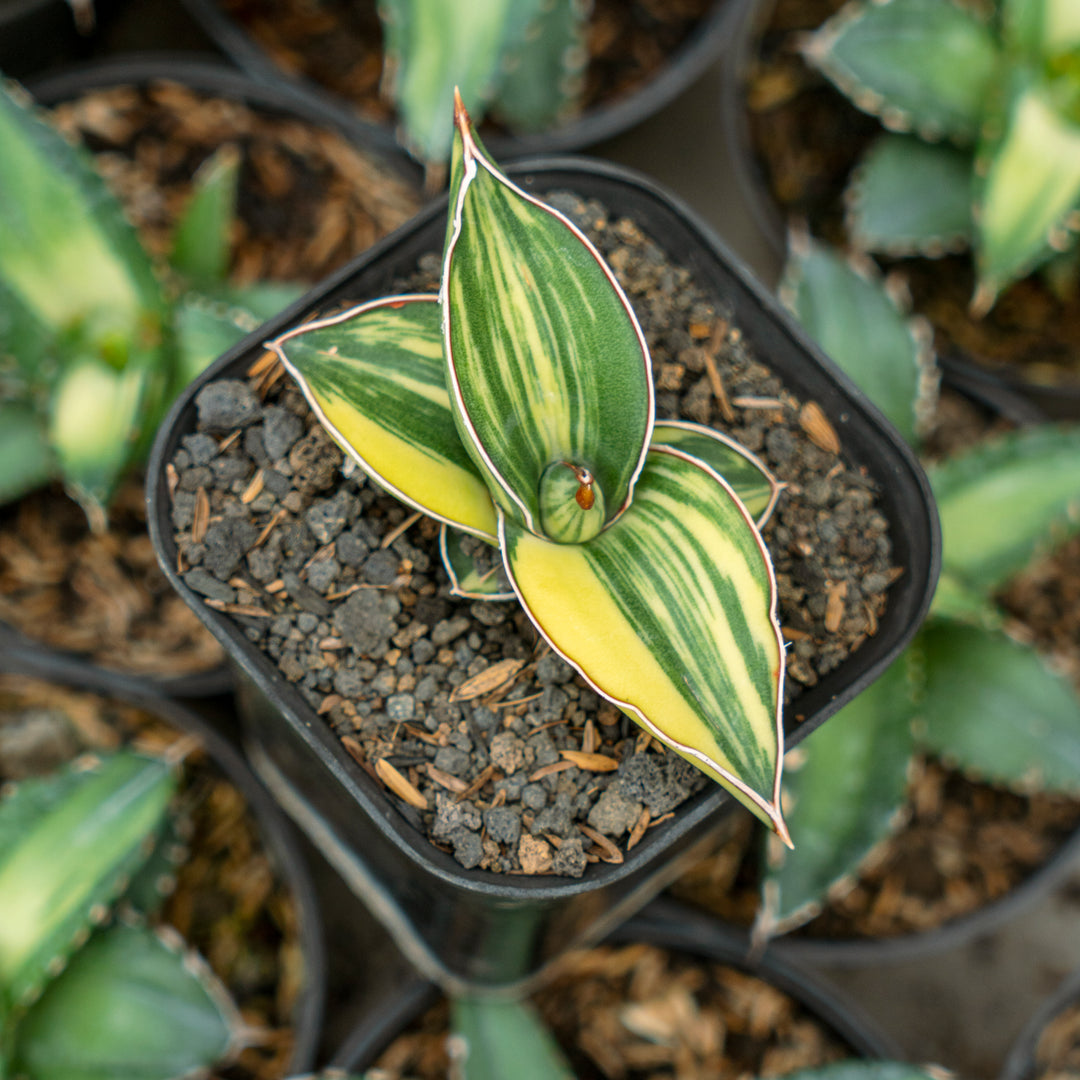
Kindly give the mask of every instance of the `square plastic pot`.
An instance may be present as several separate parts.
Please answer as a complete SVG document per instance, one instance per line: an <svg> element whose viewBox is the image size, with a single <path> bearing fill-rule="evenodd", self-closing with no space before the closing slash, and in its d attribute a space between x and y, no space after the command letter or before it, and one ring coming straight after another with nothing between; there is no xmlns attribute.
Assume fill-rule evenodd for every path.
<svg viewBox="0 0 1080 1080"><path fill-rule="evenodd" d="M256 768L286 808L393 933L407 956L424 974L448 988L517 985L537 973L551 957L572 946L596 940L655 894L679 871L680 858L715 829L734 801L716 785L687 801L670 821L650 829L622 864L592 863L580 879L467 871L406 823L388 796L349 755L336 736L266 656L227 617L208 608L178 577L165 468L185 435L195 430L195 396L204 383L222 377L242 377L266 340L313 313L389 293L394 280L413 270L420 255L441 250L447 208L443 199L223 357L183 394L157 436L148 477L150 531L162 566L174 586L220 640L241 673L241 699L248 752ZM903 567L875 636L801 697L787 722L789 746L800 740L878 676L907 643L927 610L940 563L938 522L925 477L912 453L866 398L810 343L791 319L687 207L643 177L617 166L583 159L564 158L529 161L509 170L518 183L536 194L563 189L600 200L613 215L629 217L709 292L723 299L748 342L799 397L818 402L839 434L847 461L871 477L890 528L894 564Z"/></svg>

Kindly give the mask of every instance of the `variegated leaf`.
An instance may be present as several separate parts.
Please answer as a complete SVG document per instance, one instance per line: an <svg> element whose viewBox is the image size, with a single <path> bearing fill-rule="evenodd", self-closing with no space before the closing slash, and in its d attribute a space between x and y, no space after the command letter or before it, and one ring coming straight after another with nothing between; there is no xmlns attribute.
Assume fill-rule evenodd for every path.
<svg viewBox="0 0 1080 1080"><path fill-rule="evenodd" d="M1003 137L990 158L977 219L976 256L979 279L973 306L977 311L988 311L999 291L1043 262L1066 238L1053 235L1080 200L1080 125L1059 113L1038 86L1031 86L1017 95L1010 108Z"/></svg>
<svg viewBox="0 0 1080 1080"><path fill-rule="evenodd" d="M658 420L655 424L650 444L651 448L670 447L695 458L712 469L726 481L754 519L758 528L762 527L771 515L782 487L760 459L731 437L711 428L685 421Z"/></svg>
<svg viewBox="0 0 1080 1080"><path fill-rule="evenodd" d="M468 542L465 534L443 524L440 535L440 553L446 570L451 582L451 594L467 598L486 600L515 600L515 594L506 580L501 558L498 551L478 538L472 537L472 543L483 546L483 552L470 553L464 549Z"/></svg>
<svg viewBox="0 0 1080 1080"><path fill-rule="evenodd" d="M448 385L464 442L487 477L497 503L515 520L536 533L580 543L626 507L647 449L654 409L648 350L630 304L595 248L568 219L512 184L481 151L463 108L458 108L451 233L445 253L442 292ZM581 506L586 522L559 520L567 486L572 488L569 502ZM584 472L591 480L565 485L561 470Z"/></svg>
<svg viewBox="0 0 1080 1080"><path fill-rule="evenodd" d="M192 195L173 233L170 266L184 276L188 283L202 289L207 289L226 281L231 250L231 226L235 215L236 197L240 167L240 154L235 144L226 143L200 166L194 177Z"/></svg>
<svg viewBox="0 0 1080 1080"><path fill-rule="evenodd" d="M879 116L891 130L914 131L927 138L949 137L970 144L977 137L984 104L997 68L998 49L990 28L976 14L952 0L886 0L874 4L855 0L816 31L805 48L806 57L862 110Z"/></svg>
<svg viewBox="0 0 1080 1080"><path fill-rule="evenodd" d="M458 436L445 384L439 307L434 296L410 295L380 299L295 328L270 343L303 390L316 415L340 445L381 486L410 505L457 528L495 541L495 514L489 492Z"/></svg>
<svg viewBox="0 0 1080 1080"><path fill-rule="evenodd" d="M1000 0L1001 20L1004 39L1008 45L1034 59L1065 52L1080 45L1080 6L1073 0Z"/></svg>
<svg viewBox="0 0 1080 1080"><path fill-rule="evenodd" d="M670 448L651 450L630 508L600 535L583 545L555 544L535 536L503 516L499 523L508 572L528 615L555 650L577 668L592 685L650 732L722 785L786 839L778 798L782 736L780 717L783 647L775 612L776 587L768 555L749 515L728 486L699 462Z"/></svg>

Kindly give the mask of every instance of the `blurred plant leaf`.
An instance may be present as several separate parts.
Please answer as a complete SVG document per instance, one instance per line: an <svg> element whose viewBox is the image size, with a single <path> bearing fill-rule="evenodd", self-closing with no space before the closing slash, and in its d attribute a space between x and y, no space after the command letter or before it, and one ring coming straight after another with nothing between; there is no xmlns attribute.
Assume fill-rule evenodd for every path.
<svg viewBox="0 0 1080 1080"><path fill-rule="evenodd" d="M185 278L190 287L207 290L226 281L231 253L231 228L235 215L237 190L240 165L240 152L234 144L225 144L201 165L194 176L192 195L174 230L169 264Z"/></svg>
<svg viewBox="0 0 1080 1080"><path fill-rule="evenodd" d="M42 419L32 407L16 402L0 402L0 505L14 500L48 482L55 473L55 461L45 435Z"/></svg>
<svg viewBox="0 0 1080 1080"><path fill-rule="evenodd" d="M524 1000L505 1001L471 996L451 997L451 1028L461 1055L462 1080L554 1080L573 1080L574 1074L556 1042L529 1002Z"/></svg>

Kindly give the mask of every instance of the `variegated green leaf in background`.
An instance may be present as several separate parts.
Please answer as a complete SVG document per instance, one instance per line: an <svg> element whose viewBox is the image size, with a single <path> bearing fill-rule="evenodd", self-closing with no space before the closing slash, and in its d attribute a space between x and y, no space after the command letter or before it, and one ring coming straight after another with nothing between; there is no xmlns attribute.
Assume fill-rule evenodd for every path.
<svg viewBox="0 0 1080 1080"><path fill-rule="evenodd" d="M784 784L784 808L788 824L799 843L793 852L773 849L762 878L762 901L754 934L765 937L786 932L814 917L822 908L828 891L857 867L870 851L896 828L904 806L914 742L910 725L916 714L914 678L908 653L902 654L886 672L794 750L802 760L796 769L789 761Z"/></svg>
<svg viewBox="0 0 1080 1080"><path fill-rule="evenodd" d="M989 628L999 628L1005 620L1001 610L987 594L969 586L948 570L940 574L931 603L931 615L963 623Z"/></svg>
<svg viewBox="0 0 1080 1080"><path fill-rule="evenodd" d="M499 522L507 568L525 610L551 646L581 672L589 683L652 733L720 783L786 839L787 835L778 804L782 731L780 720L783 646L775 614L775 583L767 553L749 515L729 487L698 462L671 449L651 450L630 508L604 532L583 545L558 544L536 537L504 516Z"/></svg>
<svg viewBox="0 0 1080 1080"><path fill-rule="evenodd" d="M1068 51L1080 45L1080 7L1072 0L1000 0L1003 37L1007 44L1034 59Z"/></svg>
<svg viewBox="0 0 1080 1080"><path fill-rule="evenodd" d="M923 1067L904 1063L879 1060L846 1060L814 1068L799 1069L785 1074L785 1080L945 1080L949 1074L944 1070L933 1066Z"/></svg>
<svg viewBox="0 0 1080 1080"><path fill-rule="evenodd" d="M102 760L94 769L81 769L76 765L52 777L25 781L0 806L0 982L0 992L16 1003L44 982L55 957L64 955L76 938L90 927L94 911L111 901L147 856L146 841L157 832L175 787L173 772L164 761L121 751Z"/></svg>
<svg viewBox="0 0 1080 1080"><path fill-rule="evenodd" d="M452 228L445 254L441 296L451 401L465 443L504 511L531 531L576 543L595 534L627 505L648 446L653 404L650 362L645 340L627 299L595 248L566 218L516 187L500 173L479 147L464 109L458 109ZM577 484L564 482L570 473L578 478Z"/></svg>
<svg viewBox="0 0 1080 1080"><path fill-rule="evenodd" d="M1080 703L1069 679L1050 670L1045 659L1032 649L1014 641L1002 633L936 619L920 632L919 641L924 654L925 695L921 710L920 739L944 760L987 781L1030 790L1080 792Z"/></svg>
<svg viewBox="0 0 1080 1080"><path fill-rule="evenodd" d="M226 143L201 165L194 177L192 195L173 233L170 261L172 268L184 276L190 285L205 290L221 283L226 279L231 251L231 226L234 218L241 155L235 145Z"/></svg>
<svg viewBox="0 0 1080 1080"><path fill-rule="evenodd" d="M804 48L805 55L860 108L879 117L891 130L914 131L931 140L946 136L961 142L973 143L978 134L985 101L996 72L999 51L989 26L968 8L949 0L887 0L875 4L855 0L816 31Z"/></svg>
<svg viewBox="0 0 1080 1080"><path fill-rule="evenodd" d="M974 162L971 154L945 144L928 144L913 136L886 134L877 139L862 158L845 195L848 201L847 228L853 244L858 249L895 256L919 254L932 257L964 248L972 238L972 185Z"/></svg>
<svg viewBox="0 0 1080 1080"><path fill-rule="evenodd" d="M513 600L516 596L506 578L500 554L497 549L477 537L470 536L443 524L440 534L440 552L444 566L451 581L451 593L462 597L487 600Z"/></svg>
<svg viewBox="0 0 1080 1080"><path fill-rule="evenodd" d="M555 126L570 117L579 103L584 87L585 70L589 57L586 39L587 22L592 6L591 0L546 0L517 46L506 51L501 61L497 89L492 101L491 111L512 130L537 131Z"/></svg>
<svg viewBox="0 0 1080 1080"><path fill-rule="evenodd" d="M929 333L901 312L871 265L856 265L831 248L802 233L791 233L788 258L778 295L816 342L890 420L909 443L917 441L917 419L934 404L937 385L936 368L929 344Z"/></svg>
<svg viewBox="0 0 1080 1080"><path fill-rule="evenodd" d="M18 379L19 383L35 388L47 386L58 374L58 365L54 347L57 339L57 332L5 282L0 273L0 380Z"/></svg>
<svg viewBox="0 0 1080 1080"><path fill-rule="evenodd" d="M148 929L117 926L94 935L21 1022L18 1029L14 1058L16 1071L32 1080L159 1080L201 1075L214 1063L226 1060L235 1049L240 1027L235 1007L204 963L172 943L167 944Z"/></svg>
<svg viewBox="0 0 1080 1080"><path fill-rule="evenodd" d="M1068 240L1054 235L1080 200L1080 124L1057 113L1039 86L1029 86L1012 100L1002 138L991 155L981 197L977 228L976 260L979 280L972 306L978 313L988 311L1000 290L1035 267Z"/></svg>
<svg viewBox="0 0 1080 1080"><path fill-rule="evenodd" d="M713 470L727 482L754 520L758 528L762 527L771 515L781 490L781 486L759 458L733 439L711 428L685 421L659 420L655 424L650 444L652 448L668 447L694 457Z"/></svg>
<svg viewBox="0 0 1080 1080"><path fill-rule="evenodd" d="M42 419L34 409L22 403L0 401L0 505L18 498L48 482L55 472L55 463L52 452L46 439Z"/></svg>
<svg viewBox="0 0 1080 1080"><path fill-rule="evenodd" d="M496 83L503 54L523 41L528 28L540 11L542 0L471 0L466 4L449 4L442 0L381 0L379 5L387 67L385 86L403 121L405 143L416 156L427 162L444 162L449 152L453 134L452 119L455 88L459 88L466 105L481 116Z"/></svg>
<svg viewBox="0 0 1080 1080"><path fill-rule="evenodd" d="M1080 494L1080 430L1054 427L1022 428L927 469L938 507L943 535L943 570L974 590L990 593L1027 564L1038 551L1048 547L1052 539L1062 539L1077 530L1076 509Z"/></svg>
<svg viewBox="0 0 1080 1080"><path fill-rule="evenodd" d="M101 358L121 369L129 362L129 347L138 352L155 350L160 339L165 304L150 261L114 198L109 194L86 153L68 143L11 90L0 86L0 219L0 278L39 320L59 333L75 333Z"/></svg>
<svg viewBox="0 0 1080 1080"><path fill-rule="evenodd" d="M303 390L316 415L343 448L380 485L410 505L456 527L494 541L496 526L494 508L487 488L459 438L446 389L439 307L434 296L410 295L377 300L293 329L270 343Z"/></svg>
<svg viewBox="0 0 1080 1080"><path fill-rule="evenodd" d="M451 998L451 1029L454 1036L454 1060L459 1064L461 1080L569 1080L574 1080L574 1074L554 1038L527 1000L497 1000L490 998L459 996Z"/></svg>

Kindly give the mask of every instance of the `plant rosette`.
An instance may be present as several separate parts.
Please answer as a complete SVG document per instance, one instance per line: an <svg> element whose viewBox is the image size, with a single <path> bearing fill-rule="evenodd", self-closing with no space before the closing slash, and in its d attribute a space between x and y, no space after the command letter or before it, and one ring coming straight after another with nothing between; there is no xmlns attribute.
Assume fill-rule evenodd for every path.
<svg viewBox="0 0 1080 1080"><path fill-rule="evenodd" d="M945 947L988 929L1060 878L1080 842L1078 657L1067 598L1076 593L1076 505L1080 490L1076 426L1031 425L1015 431L992 419L1003 401L998 387L989 421L972 416L972 403L955 397L935 401L932 356L925 348L929 335L908 317L876 271L802 235L794 237L781 294L809 331L926 455L943 527L943 572L929 616L910 647L885 675L804 748L805 759L788 773L784 802L791 821L802 823L808 843L789 857L773 851L757 859L758 931L764 937L805 926L806 936L779 946L853 965ZM741 876L739 852L732 846L678 885L683 896L720 897ZM846 784L842 803L833 796L840 783ZM987 531L988 519L1009 524Z"/></svg>
<svg viewBox="0 0 1080 1080"><path fill-rule="evenodd" d="M815 235L873 256L885 269L901 269L910 284L914 309L930 321L943 365L973 364L995 372L1054 416L1075 417L1080 296L1073 273L1075 208L1080 200L1080 127L1073 112L1075 38L1058 0L994 5L986 19L955 3L936 4L924 20L921 0L895 0L889 4L748 0L741 9L735 61L724 94L729 141L746 196L761 227L780 251L788 220L806 219ZM875 19L898 25L912 15L927 38L906 54L858 61L858 39L874 32ZM954 42L962 60L938 62L933 42ZM893 88L876 87L864 77L871 68L892 73ZM1013 161L1041 161L1040 180L1022 165L1017 173ZM880 43L902 33L895 27L877 36ZM1045 135L1053 153L1034 148ZM935 83L929 72L949 72Z"/></svg>
<svg viewBox="0 0 1080 1080"><path fill-rule="evenodd" d="M65 138L93 153L92 164L58 136L43 140L38 158L25 142L8 141L9 157L23 154L53 176L48 203L28 209L70 273L119 281L148 279L173 309L159 364L179 386L232 342L297 297L306 282L317 280L411 216L418 204L418 175L390 142L373 131L367 145L358 144L355 126L346 136L321 117L317 106L269 90L219 65L155 59L97 64L56 75L34 89ZM220 650L159 574L147 539L140 462L127 460L131 433L122 424L123 409L98 400L107 382L65 390L75 376L63 342L77 335L69 328L37 368L57 372L23 399L14 334L0 352L0 408L3 412L5 472L0 493L9 502L0 512L0 619L36 640L160 681L162 688L185 695L222 690L230 684ZM47 480L58 471L44 444L60 455L62 477L100 519L108 502L108 531L90 529L82 509ZM45 221L69 210L87 222L81 255L64 253L75 232L55 237ZM78 415L97 410L115 425L91 445L68 433ZM21 206L17 185L0 181L0 200ZM81 318L74 302L56 318L75 327ZM69 397L76 415L67 427L57 418ZM276 209L279 200L288 200L292 212L286 219ZM79 179L66 187L55 178L65 174ZM19 292L17 268L8 283ZM37 128L27 122L21 140ZM99 190L103 176L112 195ZM12 315L5 299L2 319Z"/></svg>
<svg viewBox="0 0 1080 1080"><path fill-rule="evenodd" d="M180 1076L213 1065L239 1080L275 1080L312 1066L321 1031L325 965L319 912L308 873L290 825L235 751L200 718L174 703L134 690L114 675L22 647L5 654L0 677L0 775L4 792L0 888L18 890L6 899L2 943L5 1053L16 1074L37 1078L73 1075L76 1067L114 1076L136 1064L143 1076Z"/></svg>
<svg viewBox="0 0 1080 1080"><path fill-rule="evenodd" d="M288 82L319 91L332 111L400 129L403 141L425 162L444 162L450 146L452 95L457 84L477 122L487 109L495 122L484 128L485 141L496 158L577 150L615 136L656 112L694 82L720 54L728 35L731 0L683 0L648 4L635 0L518 0L476 3L468 14L421 0L328 4L315 15L301 4L252 0L185 0L186 6L211 39L242 68L263 79Z"/></svg>
<svg viewBox="0 0 1080 1080"><path fill-rule="evenodd" d="M249 752L282 798L395 929L414 962L434 976L500 984L523 978L572 941L620 917L617 902L637 904L669 862L714 823L725 795L682 761L691 757L777 827L779 671L767 659L777 640L767 587L749 607L766 647L716 660L718 666L763 663L772 687L753 740L769 765L763 775L744 770L746 729L733 700L704 726L665 727L649 694L667 675L614 691L611 658L577 656L552 611L542 638L520 608L478 596L490 581L492 526L500 516L504 549L530 552L537 520L570 543L543 542L544 557L585 559L571 591L594 590L583 614L619 625L584 571L623 517L630 530L634 504L602 456L570 446L556 452L559 469L509 484L493 505L483 475L511 469L504 449L490 449L475 467L457 445L458 478L400 467L410 448L376 433L354 438L363 424L352 392L371 393L365 415L400 432L390 407L400 364L410 373L408 418L451 449L459 438L442 399L437 302L409 297L439 288L438 246L447 234L445 203L313 295L298 319L319 344L305 360L296 349L307 331L275 322L191 388L158 438L152 531L161 561L177 587L231 650L248 679ZM462 211L451 247L471 266L479 232L465 229L485 204L466 201L472 189L519 208L542 231L516 240L540 245L531 255L591 273L603 299L587 307L611 333L611 366L632 361L614 409L629 409L640 462L653 408L652 367L658 371L656 407L723 427L721 409L730 408L732 434L777 458L782 491L772 521L790 530L774 549L781 621L820 626L824 651L817 659L811 632L790 624L788 735L796 740L873 677L920 618L935 571L936 523L913 457L811 353L774 306L686 212L639 177L593 163L532 164L515 186L471 142L459 151ZM179 489L191 439L231 436L239 405L246 425L287 423L292 432L284 481L275 462L249 463L269 493L226 510L235 493L206 492L213 525L191 546L196 501ZM344 412L321 380L320 362L351 364L352 345L331 339L354 322L409 330L389 370L353 378ZM450 573L440 570L439 525L417 508L447 495L437 515L459 523L462 469L476 544L446 536ZM865 570L870 591L825 586L825 565L817 563L819 597L785 584L810 553L827 561L832 578ZM185 580L213 573L187 561L213 549L230 595L203 604ZM834 497L863 542L830 544L813 530ZM412 507L384 497L344 460L324 425L331 414L334 436ZM732 446L708 430L656 422L669 440L696 440L694 455ZM648 609L659 624L708 585L704 576ZM320 425L263 342L274 340L324 420ZM557 594L558 575L537 594L524 568L509 574L534 608ZM590 231L629 286L639 317L584 233ZM611 654L661 641L649 631L630 630ZM579 224L534 198L564 188L580 194L555 199ZM489 443L523 422L509 415L485 432ZM602 695L621 701L644 727L638 734ZM759 518L773 500L755 464ZM709 695L704 669L693 674L695 708ZM753 536L754 515L741 511L738 528ZM537 384L557 388L563 376L539 374ZM594 355L575 345L558 362ZM579 521L595 507L600 530ZM553 388L547 396L556 412L566 406ZM578 341L580 326L550 340ZM820 507L804 502L807 488L817 490ZM404 299L370 302L388 289ZM499 294L481 283L471 295ZM755 539L743 551L766 551Z"/></svg>
<svg viewBox="0 0 1080 1080"><path fill-rule="evenodd" d="M669 899L651 903L598 946L562 956L528 1000L477 997L445 1000L428 984L398 989L384 1016L366 1017L333 1057L333 1067L349 1072L378 1071L425 1080L453 1074L455 1068L469 1080L486 1080L515 1073L536 1080L593 1080L614 1075L784 1075L857 1080L861 1061L870 1076L914 1079L925 1074L913 1067L890 1064L899 1053L850 1001L826 989L802 966L769 956L753 961L748 937Z"/></svg>

